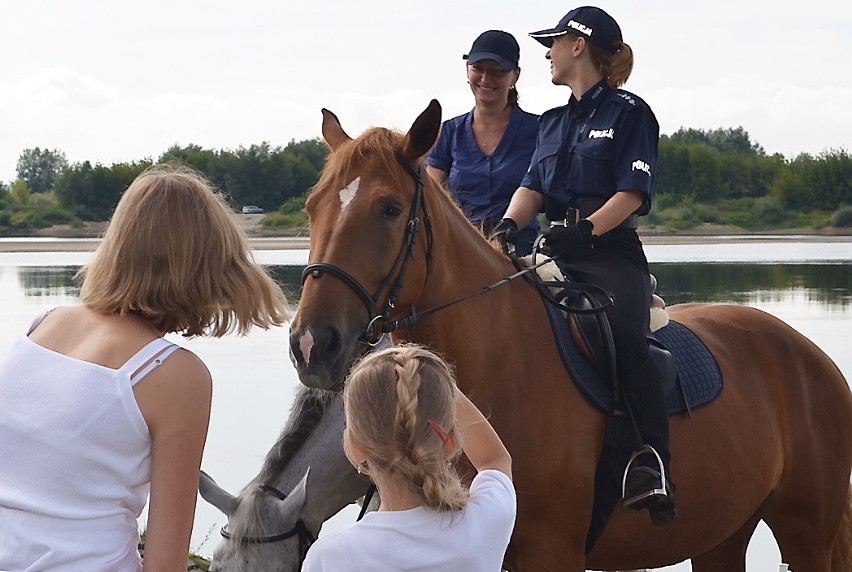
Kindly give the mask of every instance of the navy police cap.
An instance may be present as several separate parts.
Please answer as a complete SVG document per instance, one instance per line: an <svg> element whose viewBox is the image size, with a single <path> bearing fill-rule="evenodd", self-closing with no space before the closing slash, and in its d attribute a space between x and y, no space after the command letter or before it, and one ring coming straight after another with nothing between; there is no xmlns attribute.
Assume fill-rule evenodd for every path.
<svg viewBox="0 0 852 572"><path fill-rule="evenodd" d="M479 35L473 43L469 53L462 56L472 64L485 60L494 60L505 71L511 71L518 67L519 57L519 46L515 38L509 33L499 30L489 30Z"/></svg>
<svg viewBox="0 0 852 572"><path fill-rule="evenodd" d="M569 33L585 38L600 47L610 52L615 52L614 43L623 41L620 27L610 15L600 8L589 6L583 6L572 10L565 15L554 28L529 33L529 35L548 48L552 46L555 37Z"/></svg>

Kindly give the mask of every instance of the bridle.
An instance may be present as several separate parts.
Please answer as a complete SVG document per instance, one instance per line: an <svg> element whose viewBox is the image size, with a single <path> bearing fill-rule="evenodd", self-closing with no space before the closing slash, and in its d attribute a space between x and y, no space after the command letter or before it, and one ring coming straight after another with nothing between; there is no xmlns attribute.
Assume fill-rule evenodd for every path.
<svg viewBox="0 0 852 572"><path fill-rule="evenodd" d="M426 231L426 247L427 279L431 268L432 250L433 240L431 222L429 218L424 197L424 184L421 165L415 170L397 150L395 157L413 180L415 188L414 198L411 204L404 238L391 270L373 294L369 294L362 284L348 272L333 264L321 262L307 265L302 274L302 284L308 277L319 278L324 274L328 274L340 280L350 288L363 302L369 317L367 326L357 339L371 346L377 345L385 334L399 329L403 320L388 322L390 314L394 309L403 285L408 264L414 257L416 238L421 225L420 213L422 212L422 224ZM389 293L381 312L376 311L379 297L386 289ZM417 314L412 307L412 315Z"/></svg>
<svg viewBox="0 0 852 572"><path fill-rule="evenodd" d="M359 281L346 271L330 263L320 262L307 265L302 274L302 285L310 277L318 279L324 274L328 274L340 280L352 290L363 302L369 317L367 326L359 336L358 341L375 347L386 334L402 329L412 329L418 321L427 316L511 282L520 277L531 280L543 295L544 300L563 309L578 313L600 313L613 303L612 294L594 285L575 283L560 284L564 289L596 292L604 302L589 309L567 307L561 302L562 298L555 298L547 288L558 284L537 279L536 269L548 263L549 259L521 268L513 254L512 261L518 271L492 284L455 299L420 312L413 305L408 316L389 322L390 313L394 310L403 285L408 262L414 258L415 239L420 226L419 211L423 212L423 225L426 230L426 245L427 281L431 270L433 238L431 223L426 208L422 170L418 163L416 171L397 150L395 157L413 180L415 188L414 199L410 207L405 236L391 271L372 296ZM377 303L380 295L387 287L394 280L382 312L377 312Z"/></svg>
<svg viewBox="0 0 852 572"><path fill-rule="evenodd" d="M240 539L241 544L252 545L268 544L286 540L298 535L299 546L298 551L298 569L301 569L309 549L316 539L300 517L291 529L286 532L264 536L247 536ZM371 483L364 498L362 507L357 518L358 522L363 518L374 495L377 491L375 484ZM287 495L271 485L260 485L260 489L271 494L280 500L284 500ZM227 540L234 540L226 525L220 528L220 535Z"/></svg>
<svg viewBox="0 0 852 572"><path fill-rule="evenodd" d="M300 570L305 558L308 550L316 539L300 517L291 529L285 532L266 536L247 536L239 539L241 543L249 545L269 544L285 540L297 536L299 541L298 564ZM281 500L285 499L287 495L274 487L267 485L261 485L260 488L264 491L269 493ZM232 540L232 536L225 525L219 530L222 537L228 540Z"/></svg>

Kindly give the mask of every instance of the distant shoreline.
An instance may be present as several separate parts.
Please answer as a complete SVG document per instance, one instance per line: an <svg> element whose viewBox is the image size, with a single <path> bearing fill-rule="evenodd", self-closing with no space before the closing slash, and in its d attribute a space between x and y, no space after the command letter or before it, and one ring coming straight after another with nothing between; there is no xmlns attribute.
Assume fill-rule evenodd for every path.
<svg viewBox="0 0 852 572"><path fill-rule="evenodd" d="M736 227L711 224L702 224L695 228L681 231L667 230L651 227L638 229L643 244L652 245L717 244L768 242L823 242L827 243L852 242L852 228L791 228L752 232ZM26 253L31 252L87 252L95 250L107 227L107 221L85 222L81 226L59 225L30 231L24 236L0 237L0 252ZM288 235L287 231L275 231L263 227L264 215L235 213L236 218L246 233L254 250L305 250L309 248L309 237ZM302 234L307 233L306 229L301 229Z"/></svg>
<svg viewBox="0 0 852 572"><path fill-rule="evenodd" d="M734 232L719 234L679 234L675 235L645 234L639 233L643 244L655 245L715 244L804 242L852 243L852 234L842 235L781 233L777 234L738 234ZM93 252L101 242L98 238L12 237L0 239L0 252ZM252 250L297 250L309 248L309 239L305 237L249 237Z"/></svg>

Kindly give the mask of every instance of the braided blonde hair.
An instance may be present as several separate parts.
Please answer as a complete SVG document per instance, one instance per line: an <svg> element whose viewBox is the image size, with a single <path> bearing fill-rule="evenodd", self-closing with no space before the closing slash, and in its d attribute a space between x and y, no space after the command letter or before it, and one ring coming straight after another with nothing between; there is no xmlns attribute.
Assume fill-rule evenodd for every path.
<svg viewBox="0 0 852 572"><path fill-rule="evenodd" d="M369 459L370 465L399 476L413 494L426 506L439 511L455 511L464 507L469 495L454 468L446 459L441 431L448 434L452 431L455 411L454 399L455 379L450 366L437 355L419 345L405 344L367 355L352 371L343 390L348 433ZM344 440L348 458L354 459Z"/></svg>

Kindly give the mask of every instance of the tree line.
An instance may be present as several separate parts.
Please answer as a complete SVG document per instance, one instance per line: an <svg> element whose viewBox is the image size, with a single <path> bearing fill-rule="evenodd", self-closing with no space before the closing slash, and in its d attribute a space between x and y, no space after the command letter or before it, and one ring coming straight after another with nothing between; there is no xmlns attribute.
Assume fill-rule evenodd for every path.
<svg viewBox="0 0 852 572"><path fill-rule="evenodd" d="M61 150L24 149L17 163L17 179L9 185L0 184L0 227L35 227L77 220L107 220L123 192L134 178L151 164L178 161L199 170L221 190L235 208L249 204L290 215L299 210L309 189L317 181L329 150L320 139L310 139L274 147L267 143L230 150L205 149L196 145L172 146L157 158L106 166L89 162L69 164ZM687 226L711 217L709 209L695 209L695 205L714 205L723 210L731 205L748 205L756 219L779 223L791 213L852 211L852 157L844 150L827 150L815 156L803 154L789 160L780 154L768 155L742 127L712 130L682 129L660 138L660 154L655 183L655 211L665 213L674 209L683 217L684 208L693 208ZM666 223L657 213L656 222Z"/></svg>
<svg viewBox="0 0 852 572"><path fill-rule="evenodd" d="M842 204L852 204L852 157L844 150L827 150L816 156L801 154L789 161L781 154L767 155L760 145L752 142L742 127L732 129L720 129L709 131L683 128L669 136L663 135L660 141L660 157L655 183L655 194L687 195L702 202L749 197L775 197L785 208L801 210L823 209L834 210Z"/></svg>

